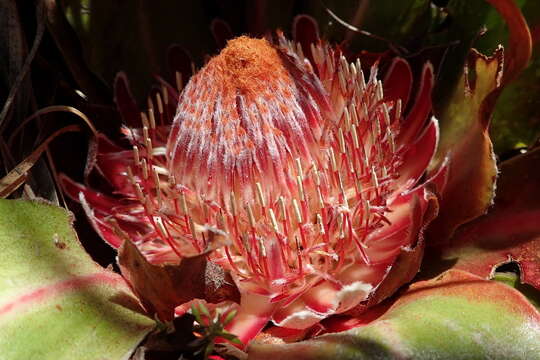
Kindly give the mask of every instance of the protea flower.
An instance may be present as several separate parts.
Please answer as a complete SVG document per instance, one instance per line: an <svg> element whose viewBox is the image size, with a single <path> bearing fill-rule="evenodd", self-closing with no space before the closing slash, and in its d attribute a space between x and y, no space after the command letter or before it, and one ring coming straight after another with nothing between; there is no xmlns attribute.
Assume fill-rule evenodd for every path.
<svg viewBox="0 0 540 360"><path fill-rule="evenodd" d="M0 199L0 347L5 358L71 359L122 358L354 359L415 358L529 359L540 353L540 292L540 147L532 142L539 63L539 35L534 2L507 0L407 3L326 1L315 6L310 2L239 1L240 12L228 2L166 2L158 6L74 1L59 3L52 1L23 4L8 1L0 13L8 14L11 37L8 50L7 97L0 116L3 139L1 149L6 174L0 182L1 195L26 199ZM57 180L56 169L71 172L81 168L62 152L80 138L59 135L82 129L73 123L56 130L34 149L28 147L66 120L58 111L81 117L94 132L84 186L62 176L63 188L82 205L99 234L117 250L119 274L92 261L105 255L95 249L83 226L74 231L70 212L56 206L52 183L37 158L54 142L48 154L51 178ZM134 101L125 75L116 77L114 98L126 127L118 126L108 92L91 72L107 80L110 70L121 68L132 74L135 94L149 72L163 72L155 56L175 40L199 54L211 48L211 33L222 52L197 73L187 52L175 44L168 49L169 83L159 78L143 113ZM279 24L291 30L295 45L279 35L273 40L233 38L233 31L257 36ZM121 129L124 135L112 141L97 132ZM65 17L61 8L81 36L82 54ZM186 32L177 20L179 11L191 18ZM100 37L116 27L126 29L110 39ZM436 72L437 77L433 112L429 98ZM338 49L318 39L345 40ZM509 157L505 149L517 145L521 154ZM486 55L470 47L476 45L496 50ZM303 10L317 16L323 27L308 15L296 15ZM36 37L26 59L25 42ZM77 237L91 250L86 254ZM289 28L288 15L296 16ZM505 47L497 45L508 35ZM384 54L368 53L385 48Z"/></svg>
<svg viewBox="0 0 540 360"><path fill-rule="evenodd" d="M133 148L126 150L103 137L99 138L94 165L114 188L114 196L105 195L63 177L63 185L69 195L81 202L94 226L105 241L117 249L126 238L134 244L148 261L155 265L177 264L183 259L205 254L210 262L229 272L241 294L238 314L227 328L246 343L259 333L269 320L279 327L301 331L312 327L333 314L357 313L381 301L414 276L418 269L423 250L423 229L437 214L437 199L434 190L441 190L445 180L444 166L430 179L426 179L426 169L436 150L438 138L438 120L430 118L433 71L429 64L424 65L420 81L413 87L412 71L406 61L396 57L381 77L377 62L365 73L359 60L350 63L339 50L321 41L311 47L312 62L303 55L302 49L279 34L276 44L264 39L241 37L229 41L226 48L203 67L182 90L179 80L176 89L164 83L161 91L152 97L147 111L141 114L142 127L122 129ZM131 122L140 117L134 105L126 101L126 79L119 77L116 85L117 103L125 119Z"/></svg>

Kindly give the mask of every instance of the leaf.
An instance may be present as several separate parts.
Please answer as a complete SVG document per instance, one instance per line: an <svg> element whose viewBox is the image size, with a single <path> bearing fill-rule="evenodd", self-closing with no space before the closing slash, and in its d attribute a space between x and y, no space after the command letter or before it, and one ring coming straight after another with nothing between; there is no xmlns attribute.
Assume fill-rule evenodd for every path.
<svg viewBox="0 0 540 360"><path fill-rule="evenodd" d="M0 200L0 272L2 276L0 291L0 346L4 359L119 359L128 357L137 345L152 328L154 324L152 320L136 312L140 308L122 277L97 265L84 251L70 225L72 218L65 210L42 202L30 202L18 200Z"/></svg>
<svg viewBox="0 0 540 360"><path fill-rule="evenodd" d="M389 43L383 38L402 45L407 45L426 35L431 21L430 1L424 0L407 0L397 2L383 1L373 2L341 1L328 1L322 2L326 12L330 11L335 17L319 17L319 22L326 34L330 33L339 40L344 40L352 43L351 48L358 50L383 51L388 49ZM361 35L351 29L344 24L369 32L372 36Z"/></svg>
<svg viewBox="0 0 540 360"><path fill-rule="evenodd" d="M497 15L491 7L486 1L482 0L468 1L470 0L449 0L446 6L437 9L437 12L441 14L444 18L438 29L436 29L426 36L426 46L440 47L442 45L446 47L441 65L438 72L437 81L433 97L436 111L442 111L448 106L450 98L454 92L462 75L464 66L468 56L472 48L479 39L479 35L482 31L490 15ZM500 42L496 42L494 46L490 47L487 53L491 53Z"/></svg>
<svg viewBox="0 0 540 360"><path fill-rule="evenodd" d="M231 310L226 316L223 321L223 324L226 325L233 320L233 319L236 315L237 314L237 310Z"/></svg>
<svg viewBox="0 0 540 360"><path fill-rule="evenodd" d="M517 5L515 0L486 0L493 5L505 20L509 29L509 43L506 62L504 68L503 83L506 84L515 78L527 65L531 57L532 49L532 41L530 31L526 21L521 11Z"/></svg>
<svg viewBox="0 0 540 360"><path fill-rule="evenodd" d="M191 312L193 316L194 316L196 321L200 323L202 322L198 306L196 305L198 304L192 304L191 307Z"/></svg>
<svg viewBox="0 0 540 360"><path fill-rule="evenodd" d="M490 131L497 154L504 154L516 148L526 145L532 145L540 136L540 108L537 101L540 97L540 43L534 47L534 55L530 66L524 70L520 76L505 87L497 103Z"/></svg>
<svg viewBox="0 0 540 360"><path fill-rule="evenodd" d="M105 104L110 103L110 95L107 88L96 75L92 73L86 64L81 47L75 32L71 27L62 10L62 6L58 4L56 0L47 0L42 2L45 5L47 14L47 27L51 35L62 55L66 65L78 86L89 99L94 102L100 102Z"/></svg>
<svg viewBox="0 0 540 360"><path fill-rule="evenodd" d="M484 56L473 50L470 56L470 61L453 94L445 111L437 115L441 120L441 138L437 154L430 167L435 170L449 156L448 181L442 195L439 215L431 224L428 230L428 238L431 244L446 243L457 227L485 213L493 199L497 172L496 163L488 131L488 126L494 101L500 86L503 55L501 47L490 57Z"/></svg>
<svg viewBox="0 0 540 360"><path fill-rule="evenodd" d="M526 296L529 301L538 309L540 310L540 291L529 285L521 283L518 275L512 272L496 272L493 278L493 280L501 282L516 289Z"/></svg>
<svg viewBox="0 0 540 360"><path fill-rule="evenodd" d="M175 43L188 47L198 59L209 53L213 42L209 27L210 19L201 2L187 1L164 1L151 3L144 1L102 1L68 0L62 3L67 19L76 31L82 45L84 57L91 70L100 75L107 83L112 84L117 72L125 71L131 83L135 96L140 99L144 99L153 81L152 74L165 74L167 48Z"/></svg>
<svg viewBox="0 0 540 360"><path fill-rule="evenodd" d="M511 261L516 261L521 268L521 281L540 289L540 170L538 166L540 162L540 147L527 153L501 163L501 176L499 181L495 206L484 216L466 225L456 233L449 248L443 250L441 257L443 261L454 262L454 268L468 271L485 278L492 276L496 266Z"/></svg>
<svg viewBox="0 0 540 360"><path fill-rule="evenodd" d="M517 79L517 83L513 80L526 66L531 56L531 36L523 15L529 20L537 21L539 11L538 2L533 0L494 0L482 1L450 0L445 8L448 13L448 25L439 32L430 34L429 39L433 46L458 42L448 48L438 75L436 90L434 96L437 112L444 111L459 75L472 46L484 53L491 53L500 45L504 45L505 51L503 85L508 86L502 92L501 99L497 102L491 132L497 154L513 148L518 142L532 143L540 128L537 123L535 102L538 80L536 74L538 68L530 67ZM537 130L531 131L531 127Z"/></svg>
<svg viewBox="0 0 540 360"><path fill-rule="evenodd" d="M0 91L0 130L8 137L13 128L19 125L29 112L33 111L39 100L35 96L36 84L32 82L30 74L36 58L41 58L37 51L43 48L42 43L43 36L46 30L45 23L45 8L43 2L39 2L26 8L15 0L3 1L0 5L0 14L2 14L0 21L0 53L3 54L0 63L0 87L6 90ZM35 193L54 202L58 202L56 190L53 177L44 160L34 160L32 172L23 178L11 173L11 180L17 178L12 189L16 189L25 180ZM2 141L2 149L1 153L2 161L7 168L15 167L18 162L25 162L23 158L33 151L34 132L31 139L22 140L17 147L7 147ZM49 89L55 86L48 83L49 92L55 93ZM30 43L26 43L27 39L32 39Z"/></svg>
<svg viewBox="0 0 540 360"><path fill-rule="evenodd" d="M255 343L248 349L249 359L277 359L281 358L308 359L490 359L540 359L540 314L521 293L501 283L485 280L462 271L452 270L435 279L415 283L378 319L365 326L339 333L325 335L315 339L297 343L280 345Z"/></svg>
<svg viewBox="0 0 540 360"><path fill-rule="evenodd" d="M535 3L535 1L519 0L478 0L474 1L462 0L450 0L445 7L438 10L445 14L445 21L440 25L440 29L431 32L427 38L427 45L438 47L445 44L450 45L446 50L441 68L439 69L437 85L434 97L437 110L442 111L449 103L448 99L453 91L472 47L483 53L491 53L496 50L499 45L505 45L505 71L503 84L510 82L528 63L531 52L531 35L519 6L526 16L527 5Z"/></svg>
<svg viewBox="0 0 540 360"><path fill-rule="evenodd" d="M205 304L201 302L199 305L200 310L202 314L206 316L206 317L210 319L211 317L211 316L208 309L205 305Z"/></svg>
<svg viewBox="0 0 540 360"><path fill-rule="evenodd" d="M41 42L45 28L43 19L44 15L44 8L41 2L36 7L36 17L37 21L35 38L34 38L31 50L25 55L25 50L26 44L23 36L25 36L19 16L16 2L12 1L0 3L0 8L5 15L0 21L0 50L8 60L0 62L0 75L6 79L0 79L6 82L10 89L5 101L1 99L3 104L0 113L0 127L4 128L6 119L13 104L15 105L15 113L17 117L26 110L30 102L29 98L33 96L30 85L30 81L27 77L31 64L35 56ZM17 92L23 91L21 96L16 99Z"/></svg>
<svg viewBox="0 0 540 360"><path fill-rule="evenodd" d="M217 303L226 299L237 299L239 295L229 275L216 265L207 261L205 254L189 258L184 258L179 265L153 265L148 262L133 243L126 239L119 250L118 261L122 273L131 285L148 312L157 315L164 321L172 320L174 316L174 308L197 298L206 300L210 302ZM204 309L198 306L198 310L204 314Z"/></svg>
<svg viewBox="0 0 540 360"><path fill-rule="evenodd" d="M540 109L537 105L537 101L540 96L540 38L537 34L533 39L535 43L530 64L519 76L505 87L496 106L490 132L495 146L497 154L503 154L517 147L533 144L536 139L540 137ZM540 19L540 2L528 0L523 6L522 10L532 28L539 29Z"/></svg>
<svg viewBox="0 0 540 360"><path fill-rule="evenodd" d="M0 179L0 197L3 198L7 197L20 187L26 181L28 173L32 168L43 152L45 151L52 140L61 135L68 132L79 131L79 127L75 125L71 125L63 128L51 135L28 156L6 175Z"/></svg>

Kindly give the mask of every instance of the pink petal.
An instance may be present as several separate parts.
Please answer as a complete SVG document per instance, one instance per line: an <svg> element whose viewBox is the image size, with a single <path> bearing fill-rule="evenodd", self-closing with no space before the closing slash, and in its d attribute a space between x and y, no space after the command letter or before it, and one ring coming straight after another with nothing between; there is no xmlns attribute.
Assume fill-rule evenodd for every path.
<svg viewBox="0 0 540 360"><path fill-rule="evenodd" d="M103 216L96 215L94 211L90 207L86 201L83 191L79 195L79 201L83 207L84 210L90 223L94 229L102 239L112 247L117 249L123 244L123 239L117 236L113 229L103 220Z"/></svg>
<svg viewBox="0 0 540 360"><path fill-rule="evenodd" d="M119 152L125 150L125 149L117 145L103 134L99 133L97 136L97 140L98 150L99 153L108 153Z"/></svg>
<svg viewBox="0 0 540 360"><path fill-rule="evenodd" d="M346 311L357 305L361 301L365 300L373 288L371 284L365 282L361 277L360 279L355 279L345 284L341 284L334 281L324 280L304 293L303 295L290 304L277 310L273 315L272 319L277 326L296 329L305 329L318 323L324 318L336 313Z"/></svg>
<svg viewBox="0 0 540 360"><path fill-rule="evenodd" d="M427 126L415 142L408 148L403 156L403 163L398 170L399 178L395 180L395 191L401 192L414 186L426 171L430 162L436 152L439 136L439 129L437 120L433 117Z"/></svg>
<svg viewBox="0 0 540 360"><path fill-rule="evenodd" d="M406 60L402 58L394 58L385 76L383 84L384 84L384 90L385 100L396 102L400 98L402 102L402 109L405 109L408 103L413 81L413 75L410 66Z"/></svg>
<svg viewBox="0 0 540 360"><path fill-rule="evenodd" d="M219 50L225 48L227 41L233 38L233 34L231 29L228 23L221 19L215 19L212 20L210 27L212 34Z"/></svg>
<svg viewBox="0 0 540 360"><path fill-rule="evenodd" d="M292 31L294 41L301 44L303 54L309 59L312 64L315 64L311 50L311 44L317 44L319 40L319 31L317 21L312 17L308 15L302 14L296 16L293 21Z"/></svg>
<svg viewBox="0 0 540 360"><path fill-rule="evenodd" d="M252 339L265 327L273 313L280 305L280 303L270 303L268 296L258 295L247 292L242 292L241 297L240 306L236 315L230 323L226 326L226 330L236 335L242 343L246 345Z"/></svg>
<svg viewBox="0 0 540 360"><path fill-rule="evenodd" d="M153 100L154 110L156 118L156 122L160 125L159 120L159 110L156 98L157 93L159 92L163 102L162 103L165 112L164 116L166 116L165 121L163 125L168 125L171 123L176 111L178 104L180 95L176 86L172 86L171 84L161 77L156 75L155 78L160 84L161 88L153 87L151 91L151 99Z"/></svg>
<svg viewBox="0 0 540 360"><path fill-rule="evenodd" d="M432 65L428 63L429 64L424 65L421 81L419 88L420 88L416 97L415 102L411 110L403 122L401 127L402 131L398 137L398 143L402 146L414 142L424 125L426 120L432 109L432 103L431 94L434 82L434 74Z"/></svg>
<svg viewBox="0 0 540 360"><path fill-rule="evenodd" d="M113 208L122 205L122 203L115 199L107 196L101 193L88 188L85 186L75 182L65 175L60 173L59 180L61 185L66 194L72 199L78 202L79 200L79 194L82 193L92 208L96 209L106 214L111 214Z"/></svg>
<svg viewBox="0 0 540 360"><path fill-rule="evenodd" d="M375 286L381 281L385 274L387 269L387 265L368 265L364 263L359 263L352 264L347 267L336 276L336 278L340 283L345 284L350 284L356 282L360 278L364 282Z"/></svg>
<svg viewBox="0 0 540 360"><path fill-rule="evenodd" d="M302 297L297 299L286 307L284 308L279 308L272 317L273 322L280 327L295 329L305 329L319 322L330 314L330 312L320 313L316 312L307 306L307 305ZM323 302L328 299L322 299L321 306L328 305Z"/></svg>
<svg viewBox="0 0 540 360"><path fill-rule="evenodd" d="M182 47L178 45L173 45L168 48L167 58L170 72L174 74L178 71L182 76L182 80L185 85L193 74L192 73L192 63L193 61L188 51Z"/></svg>
<svg viewBox="0 0 540 360"><path fill-rule="evenodd" d="M120 113L123 120L127 125L132 127L140 125L140 111L137 104L132 95L129 86L129 82L125 73L121 72L116 75L114 83L114 100Z"/></svg>
<svg viewBox="0 0 540 360"><path fill-rule="evenodd" d="M389 237L393 234L408 226L409 226L411 220L410 216L415 205L415 201L418 202L422 198L425 191L424 187L417 187L414 191L400 194L393 199L391 199L388 205L390 211L386 215L386 217L390 223L370 233L365 243L369 247L371 247L373 243Z"/></svg>
<svg viewBox="0 0 540 360"><path fill-rule="evenodd" d="M133 161L133 156L132 152L119 147L102 134L97 136L97 152L95 161L96 161L95 165L98 170L109 183L115 188L115 192L127 195L133 194L132 187L126 175L128 166L132 165Z"/></svg>

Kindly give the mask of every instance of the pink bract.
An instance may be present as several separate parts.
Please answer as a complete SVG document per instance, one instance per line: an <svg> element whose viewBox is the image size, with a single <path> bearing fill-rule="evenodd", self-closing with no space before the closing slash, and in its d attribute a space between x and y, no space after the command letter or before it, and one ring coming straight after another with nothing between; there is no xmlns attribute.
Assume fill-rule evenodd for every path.
<svg viewBox="0 0 540 360"><path fill-rule="evenodd" d="M227 329L247 344L270 320L277 326L301 331L336 313L358 313L388 296L417 273L424 246L423 231L437 213L437 195L445 185L446 165L441 166L432 178L426 179L426 170L438 146L438 121L430 116L434 69L426 64L416 85L407 61L396 57L381 78L376 62L365 77L360 60L350 63L338 50L321 41L310 49L313 63L304 57L302 49L280 34L275 45L266 40L242 37L229 41L226 48L194 75L184 89L171 87L163 81L161 91L151 98L148 110L140 115L123 76L116 78L116 103L128 125L142 120L142 127L122 129L133 148L126 150L100 135L97 140L94 168L111 184L115 193L108 195L61 177L66 193L82 204L95 229L108 244L118 249L127 237L152 265L177 265L184 259L207 253L207 260L229 272L241 294L238 313ZM177 303L179 316L187 307Z"/></svg>

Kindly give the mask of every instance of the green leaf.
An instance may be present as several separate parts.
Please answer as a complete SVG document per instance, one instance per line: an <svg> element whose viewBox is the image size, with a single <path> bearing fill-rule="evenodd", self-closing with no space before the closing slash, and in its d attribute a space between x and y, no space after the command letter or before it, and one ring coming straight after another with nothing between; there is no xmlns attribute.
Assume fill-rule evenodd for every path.
<svg viewBox="0 0 540 360"><path fill-rule="evenodd" d="M428 236L431 244L447 242L458 226L472 220L485 213L493 201L497 172L496 163L488 130L489 119L493 108L493 101L500 88L500 80L503 63L503 49L498 49L490 58L475 51L471 51L469 64L466 69L448 102L449 104L445 111L435 114L441 121L441 137L436 156L431 165L432 171L436 171L438 166L448 157L449 161L448 180L442 193L438 217L428 227Z"/></svg>
<svg viewBox="0 0 540 360"><path fill-rule="evenodd" d="M81 246L70 224L72 218L65 210L45 203L14 200L0 200L0 272L2 276L0 288L0 341L1 357L8 359L122 359L128 356L154 325L153 321L137 312L140 308L122 277L94 263Z"/></svg>
<svg viewBox="0 0 540 360"><path fill-rule="evenodd" d="M463 271L452 270L435 279L414 283L381 317L367 325L340 333L324 335L312 340L291 344L275 345L254 343L248 350L249 359L277 359L284 358L299 359L394 359L398 358L418 359L540 359L540 314L521 293L501 283L485 280Z"/></svg>
<svg viewBox="0 0 540 360"><path fill-rule="evenodd" d="M452 240L450 246L441 249L439 257L430 257L430 270L446 263L450 263L453 268L464 270L485 278L490 278L497 266L508 262L512 260L519 265L521 273L521 281L531 285L540 290L540 224L538 220L540 216L540 169L538 165L540 161L540 147L501 163L501 174L498 182L496 202L494 206L490 208L487 214L459 228Z"/></svg>
<svg viewBox="0 0 540 360"><path fill-rule="evenodd" d="M387 1L369 2L369 3L353 1L334 1L327 4L328 8L344 21L352 25L377 36L405 46L426 35L431 23L430 0L406 0L397 2ZM351 48L357 50L384 51L388 50L388 43L349 31L343 26L333 21L333 25L327 26L341 36L351 40Z"/></svg>
<svg viewBox="0 0 540 360"><path fill-rule="evenodd" d="M493 275L493 280L498 281L514 288L521 292L536 308L540 310L540 290L536 289L530 285L521 283L518 275L514 273L510 272L496 272L494 276Z"/></svg>
<svg viewBox="0 0 540 360"><path fill-rule="evenodd" d="M197 322L201 323L201 319L199 309L197 304L193 304L192 306L191 304L191 310L192 314Z"/></svg>
<svg viewBox="0 0 540 360"><path fill-rule="evenodd" d="M540 96L540 43L533 48L533 57L528 68L523 71L517 79L507 85L501 95L497 103L494 114L490 132L494 143L495 149L498 154L502 154L515 148L533 144L536 139L540 137L540 108L537 103ZM537 2L539 6L538 12L540 12L540 2Z"/></svg>
<svg viewBox="0 0 540 360"><path fill-rule="evenodd" d="M220 337L222 337L225 339L229 340L234 343L239 344L241 344L241 342L236 335L233 334L225 331L221 333L220 332Z"/></svg>
<svg viewBox="0 0 540 360"><path fill-rule="evenodd" d="M167 48L174 43L187 47L198 60L205 54L211 53L214 43L209 29L210 17L206 13L203 4L197 1L165 1L153 2L68 0L63 3L67 17L80 39L86 60L91 69L111 84L118 71L126 71L135 95L143 100L154 81L153 74L165 74L167 70Z"/></svg>
<svg viewBox="0 0 540 360"><path fill-rule="evenodd" d="M505 47L505 71L503 83L507 84L500 96L494 113L490 132L493 140L496 153L501 154L510 151L514 148L532 144L540 134L540 113L536 105L536 101L540 95L540 90L537 84L540 79L540 48L538 44L538 36L536 36L536 47L532 49L532 60L528 61L531 55L531 42L529 30L522 24L523 18L514 12L505 2L510 3L514 2L521 11L533 33L535 32L534 28L540 24L540 2L533 0L489 0L492 4L498 5L501 15L491 12L486 25L488 31L479 40L476 45L478 49L490 51L501 42ZM507 21L502 21L503 15ZM529 66L525 68L528 62Z"/></svg>
<svg viewBox="0 0 540 360"><path fill-rule="evenodd" d="M214 343L209 343L206 348L204 352L204 358L207 359L209 355L213 352L214 348Z"/></svg>
<svg viewBox="0 0 540 360"><path fill-rule="evenodd" d="M226 316L223 322L224 325L226 325L230 322L232 321L232 320L236 315L237 314L237 310L231 310Z"/></svg>
<svg viewBox="0 0 540 360"><path fill-rule="evenodd" d="M204 303L200 302L199 304L199 308L202 314L209 318L211 318L211 316L207 308Z"/></svg>
<svg viewBox="0 0 540 360"><path fill-rule="evenodd" d="M236 336L233 338L227 339L234 344L242 345L242 341L237 337Z"/></svg>
<svg viewBox="0 0 540 360"><path fill-rule="evenodd" d="M440 113L448 106L451 93L466 61L467 55L472 47L485 54L493 53L500 44L505 47L505 69L503 85L507 85L503 91L494 111L491 132L497 154L513 149L519 143L531 144L540 133L540 126L537 119L540 114L535 102L540 94L538 87L539 51L537 46L531 65L515 80L507 84L507 80L510 80L521 71L529 54L527 30L520 22L521 16L512 11L513 4L520 9L530 25L538 24L540 19L540 2L532 0L450 0L445 10L449 13L449 25L441 31L430 34L428 42L435 46L456 41L456 45L449 48L440 69L434 97L435 109Z"/></svg>

